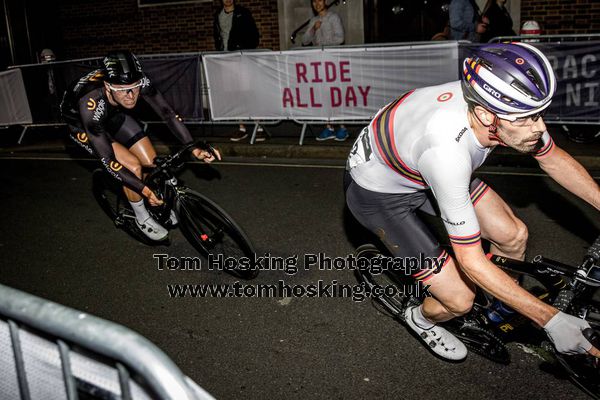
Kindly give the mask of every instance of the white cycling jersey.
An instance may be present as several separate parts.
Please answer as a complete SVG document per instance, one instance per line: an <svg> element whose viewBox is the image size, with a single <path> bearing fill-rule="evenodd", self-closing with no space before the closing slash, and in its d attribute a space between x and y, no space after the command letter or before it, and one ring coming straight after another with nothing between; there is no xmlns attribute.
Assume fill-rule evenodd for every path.
<svg viewBox="0 0 600 400"><path fill-rule="evenodd" d="M440 85L417 89L406 93L380 110L374 119L361 133L354 144L346 165L354 181L365 189L382 193L410 193L431 188L437 202L451 241L457 245L474 245L480 242L480 230L473 206L489 188L483 183L470 194L470 185L473 171L483 163L493 148L486 148L480 144L470 126L467 117L468 106L463 98L460 80ZM554 146L551 137L545 131L536 157L541 157L549 153Z"/></svg>

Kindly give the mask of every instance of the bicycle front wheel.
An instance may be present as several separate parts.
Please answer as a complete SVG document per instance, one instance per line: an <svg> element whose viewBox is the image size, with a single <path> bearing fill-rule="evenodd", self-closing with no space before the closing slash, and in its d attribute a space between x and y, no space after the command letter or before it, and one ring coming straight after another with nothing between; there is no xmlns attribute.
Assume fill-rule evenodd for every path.
<svg viewBox="0 0 600 400"><path fill-rule="evenodd" d="M244 279L254 279L258 274L259 270L254 268L255 252L254 247L246 234L238 224L218 205L206 197L192 190L185 188L179 194L175 204L175 208L182 231L192 246L204 256L220 257L222 263L226 259L234 265L230 271ZM242 259L250 260L250 263L241 263Z"/></svg>

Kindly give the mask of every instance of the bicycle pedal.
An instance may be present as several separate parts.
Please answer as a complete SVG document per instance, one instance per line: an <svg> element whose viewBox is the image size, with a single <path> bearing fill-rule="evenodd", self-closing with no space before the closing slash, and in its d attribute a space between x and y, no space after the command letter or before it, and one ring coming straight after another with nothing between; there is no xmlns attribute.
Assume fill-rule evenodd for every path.
<svg viewBox="0 0 600 400"><path fill-rule="evenodd" d="M125 223L125 221L123 217L121 216L119 216L115 218L114 221L115 226L118 228L122 227Z"/></svg>

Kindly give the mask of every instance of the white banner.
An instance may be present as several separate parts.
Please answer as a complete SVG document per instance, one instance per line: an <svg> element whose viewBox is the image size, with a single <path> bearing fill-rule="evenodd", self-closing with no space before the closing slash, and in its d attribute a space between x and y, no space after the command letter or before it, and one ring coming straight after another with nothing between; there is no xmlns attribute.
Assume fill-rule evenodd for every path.
<svg viewBox="0 0 600 400"><path fill-rule="evenodd" d="M24 85L20 69L14 69L0 72L0 125L27 124L32 123L32 117Z"/></svg>
<svg viewBox="0 0 600 400"><path fill-rule="evenodd" d="M458 42L446 42L410 46L318 49L277 52L247 52L204 55L203 60L208 87L211 114L212 120L277 120L284 119L307 120L368 120L383 106L407 90L452 81L458 79Z"/></svg>

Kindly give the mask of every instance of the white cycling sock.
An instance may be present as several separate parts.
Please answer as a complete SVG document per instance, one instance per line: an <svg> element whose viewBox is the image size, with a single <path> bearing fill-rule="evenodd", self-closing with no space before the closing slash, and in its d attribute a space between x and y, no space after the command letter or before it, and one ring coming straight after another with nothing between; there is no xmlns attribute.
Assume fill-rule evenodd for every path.
<svg viewBox="0 0 600 400"><path fill-rule="evenodd" d="M429 320L423 315L422 310L423 305L419 305L421 306L415 307L412 311L412 318L414 323L418 326L423 329L431 329L436 324Z"/></svg>
<svg viewBox="0 0 600 400"><path fill-rule="evenodd" d="M136 216L136 220L141 224L149 218L150 216L144 204L143 198L142 200L141 200L137 202L129 201Z"/></svg>

